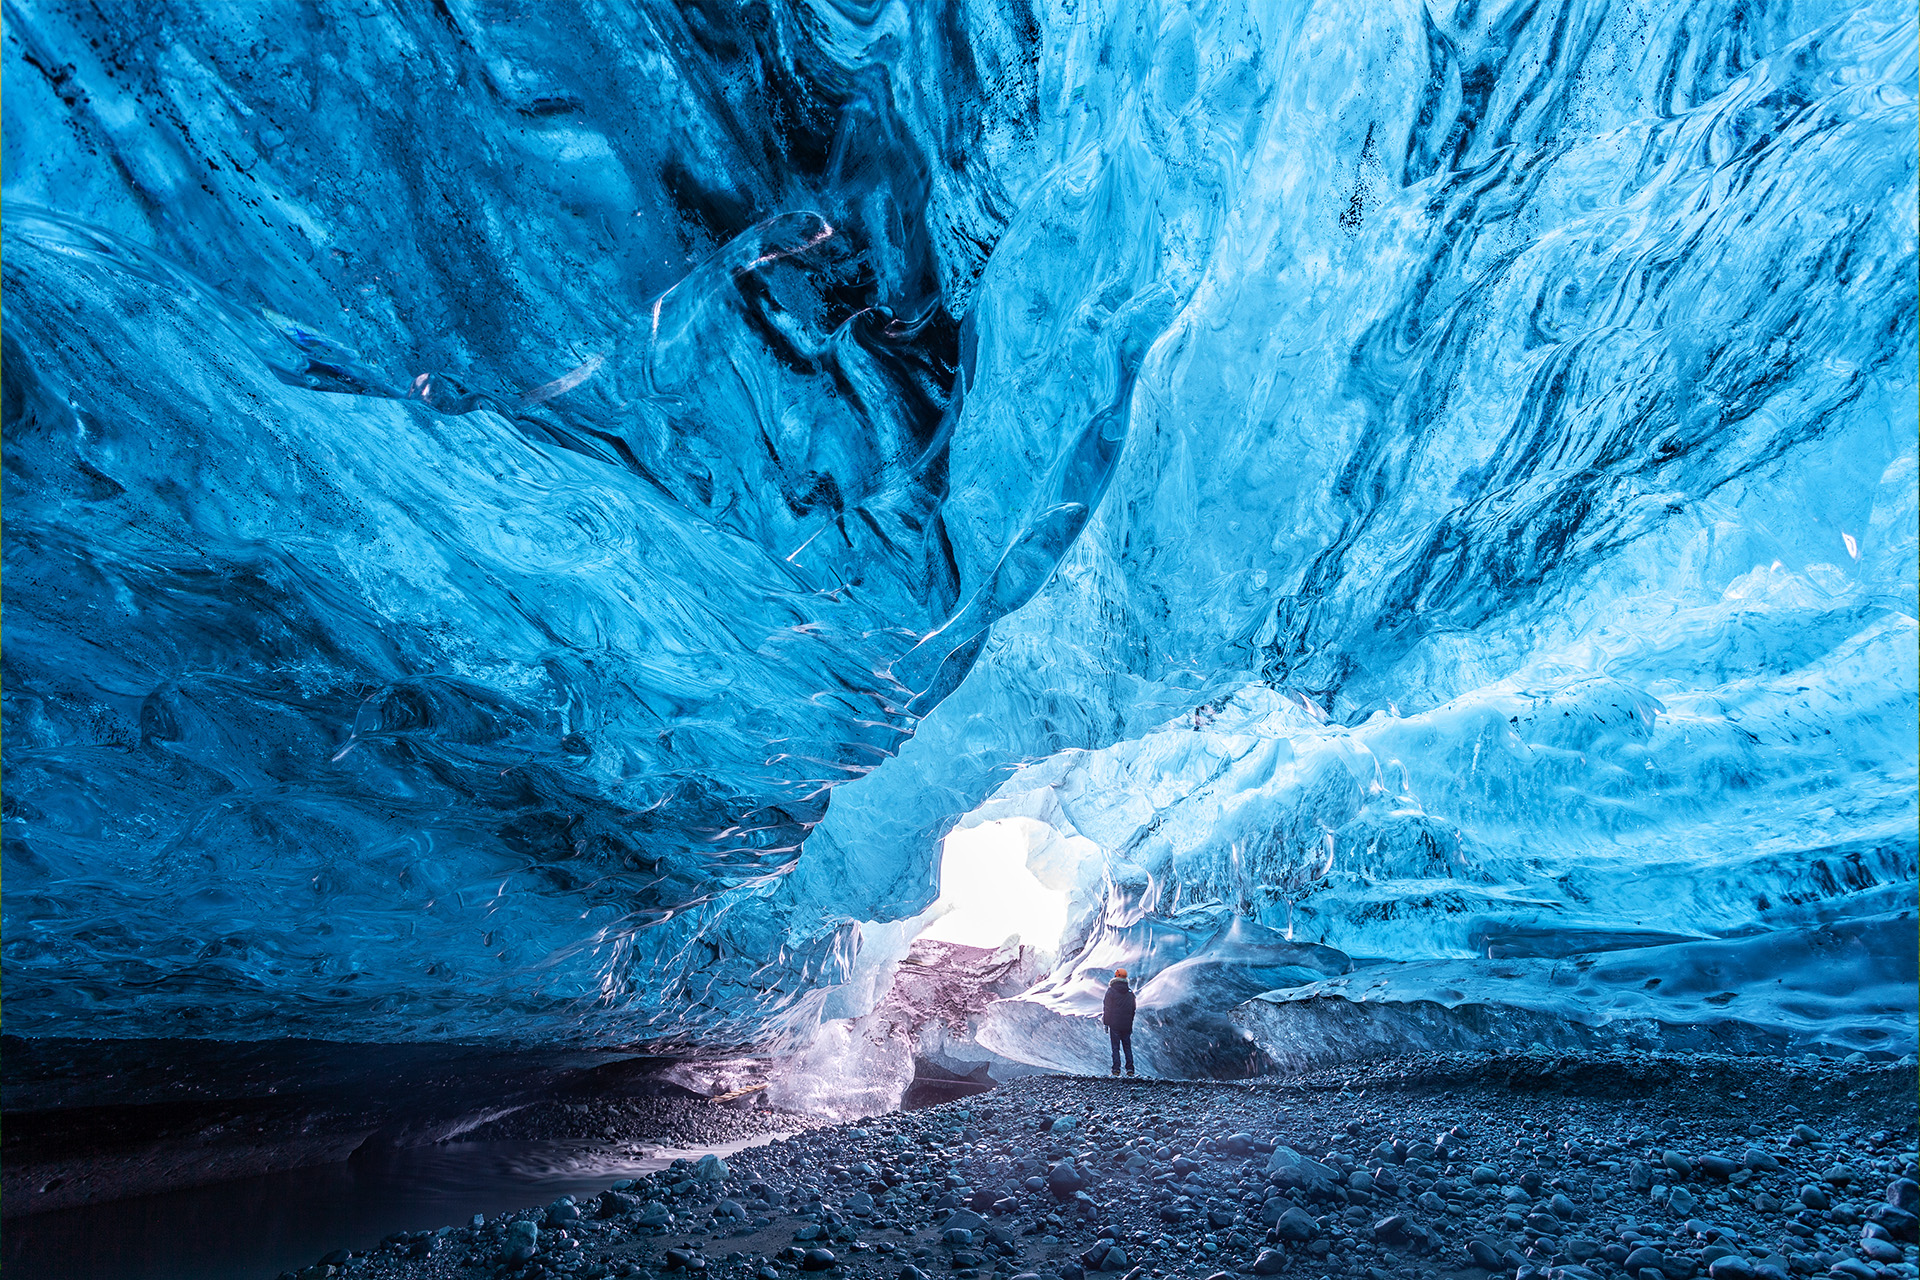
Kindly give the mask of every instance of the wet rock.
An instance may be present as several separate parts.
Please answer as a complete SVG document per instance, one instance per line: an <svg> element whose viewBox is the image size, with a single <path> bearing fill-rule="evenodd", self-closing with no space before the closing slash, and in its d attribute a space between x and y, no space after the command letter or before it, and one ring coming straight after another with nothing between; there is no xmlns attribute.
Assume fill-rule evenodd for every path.
<svg viewBox="0 0 1920 1280"><path fill-rule="evenodd" d="M1861 1251L1875 1262L1889 1265L1903 1261L1903 1254L1899 1247L1888 1240L1877 1238L1864 1238L1860 1244Z"/></svg>
<svg viewBox="0 0 1920 1280"><path fill-rule="evenodd" d="M1262 1248L1254 1259L1251 1268L1253 1274L1257 1276L1273 1276L1284 1270L1286 1266L1286 1257L1274 1249Z"/></svg>
<svg viewBox="0 0 1920 1280"><path fill-rule="evenodd" d="M1723 1156L1709 1154L1701 1157L1697 1166L1711 1176L1723 1181L1728 1179L1742 1167L1741 1163Z"/></svg>
<svg viewBox="0 0 1920 1280"><path fill-rule="evenodd" d="M823 1247L808 1248L802 1256L801 1263L802 1268L807 1271L823 1271L834 1267L838 1260L832 1251Z"/></svg>
<svg viewBox="0 0 1920 1280"><path fill-rule="evenodd" d="M1775 1157L1759 1148L1749 1147L1744 1154L1744 1163L1748 1169L1758 1172L1778 1172L1782 1167Z"/></svg>
<svg viewBox="0 0 1920 1280"><path fill-rule="evenodd" d="M1693 1163L1685 1156L1677 1151L1667 1150L1662 1153L1661 1162L1665 1167L1680 1177L1690 1176L1693 1170Z"/></svg>
<svg viewBox="0 0 1920 1280"><path fill-rule="evenodd" d="M1832 1203L1831 1198L1825 1189L1813 1184L1807 1184L1801 1188L1798 1199L1804 1207L1818 1211L1830 1209Z"/></svg>
<svg viewBox="0 0 1920 1280"><path fill-rule="evenodd" d="M692 1176L697 1180L707 1182L722 1182L730 1176L730 1169L726 1162L716 1155L710 1153L700 1157L693 1167Z"/></svg>
<svg viewBox="0 0 1920 1280"><path fill-rule="evenodd" d="M1897 1178L1889 1185L1884 1197L1886 1202L1896 1208L1908 1212L1920 1211L1920 1185L1910 1178Z"/></svg>

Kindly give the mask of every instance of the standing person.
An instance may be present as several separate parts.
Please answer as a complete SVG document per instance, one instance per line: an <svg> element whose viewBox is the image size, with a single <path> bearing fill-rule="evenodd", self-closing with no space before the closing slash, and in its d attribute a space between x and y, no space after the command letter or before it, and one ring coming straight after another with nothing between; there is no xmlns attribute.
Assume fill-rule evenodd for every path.
<svg viewBox="0 0 1920 1280"><path fill-rule="evenodd" d="M1125 1074L1129 1077L1136 1075L1131 1042L1136 1005L1135 995L1128 985L1126 968L1117 968L1104 997L1102 1021L1109 1029L1112 1055L1111 1074L1116 1077L1121 1075L1123 1050L1125 1061Z"/></svg>

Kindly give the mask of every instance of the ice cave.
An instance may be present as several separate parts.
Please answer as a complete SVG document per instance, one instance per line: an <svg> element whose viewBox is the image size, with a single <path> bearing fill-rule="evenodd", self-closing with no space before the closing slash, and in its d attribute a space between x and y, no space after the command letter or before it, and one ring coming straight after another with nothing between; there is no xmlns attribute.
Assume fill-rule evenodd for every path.
<svg viewBox="0 0 1920 1280"><path fill-rule="evenodd" d="M4 41L4 994L7 1221L465 1133L585 1066L841 1122L1031 1077L1108 1075L1102 994L1121 967L1137 992L1142 1074L1162 1080L1266 1081L1408 1053L1718 1054L1771 1062L1914 1062L1920 662L1915 9L1885 0L552 0L5 0Z"/></svg>

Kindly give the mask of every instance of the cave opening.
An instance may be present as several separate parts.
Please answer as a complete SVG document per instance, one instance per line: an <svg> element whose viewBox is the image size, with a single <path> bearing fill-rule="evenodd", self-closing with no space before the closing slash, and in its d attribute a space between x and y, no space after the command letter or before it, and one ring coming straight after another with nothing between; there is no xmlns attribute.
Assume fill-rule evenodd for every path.
<svg viewBox="0 0 1920 1280"><path fill-rule="evenodd" d="M1039 824L1020 818L1006 818L956 828L943 841L939 875L940 893L930 909L936 916L918 938L992 949L1014 941L1049 956L1057 953L1068 925L1068 892L1044 885L1027 864L1030 847Z"/></svg>

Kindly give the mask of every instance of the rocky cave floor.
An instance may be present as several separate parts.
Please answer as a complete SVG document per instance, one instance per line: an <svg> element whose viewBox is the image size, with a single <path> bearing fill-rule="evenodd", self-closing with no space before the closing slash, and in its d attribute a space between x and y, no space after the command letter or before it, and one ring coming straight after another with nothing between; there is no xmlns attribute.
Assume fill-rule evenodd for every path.
<svg viewBox="0 0 1920 1280"><path fill-rule="evenodd" d="M954 1103L808 1131L719 1160L684 1163L576 1203L568 1199L467 1225L396 1234L370 1253L335 1253L298 1276L386 1280L702 1275L703 1280L776 1280L806 1272L881 1280L1006 1280L1011 1277L1241 1280L1242 1276L1584 1280L1778 1280L1818 1274L1863 1280L1916 1277L1916 1077L1912 1062L1875 1064L1694 1055L1426 1055L1235 1084L1036 1076Z"/></svg>
<svg viewBox="0 0 1920 1280"><path fill-rule="evenodd" d="M612 1151L637 1146L676 1148L708 1147L754 1138L770 1132L783 1133L819 1126L819 1120L753 1105L758 1090L719 1105L707 1100L692 1101L684 1094L542 1101L462 1132L456 1138L462 1142L565 1138L599 1142Z"/></svg>

